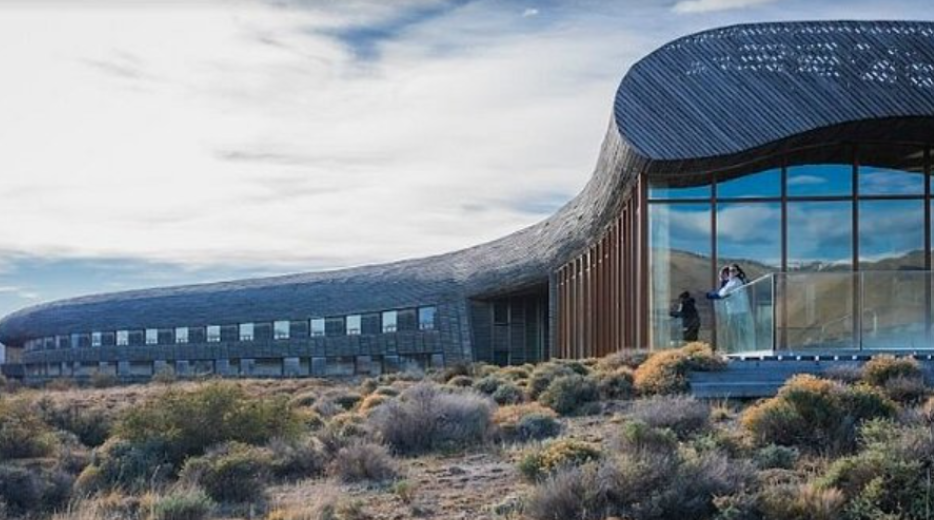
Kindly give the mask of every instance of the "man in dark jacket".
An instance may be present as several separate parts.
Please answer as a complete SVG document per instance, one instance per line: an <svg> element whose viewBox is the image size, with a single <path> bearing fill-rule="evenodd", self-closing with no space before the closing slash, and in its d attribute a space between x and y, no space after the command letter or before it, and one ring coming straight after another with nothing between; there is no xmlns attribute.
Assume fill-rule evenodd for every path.
<svg viewBox="0 0 934 520"><path fill-rule="evenodd" d="M696 307L695 301L688 291L684 291L679 296L679 302L676 309L674 309L669 313L673 317L682 319L682 339L686 342L693 342L698 340L698 336L701 323L699 314Z"/></svg>

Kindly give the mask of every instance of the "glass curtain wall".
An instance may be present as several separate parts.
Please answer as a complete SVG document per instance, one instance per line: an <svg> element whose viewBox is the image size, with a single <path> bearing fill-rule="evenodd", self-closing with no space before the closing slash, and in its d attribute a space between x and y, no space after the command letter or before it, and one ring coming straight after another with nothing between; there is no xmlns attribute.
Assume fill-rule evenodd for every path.
<svg viewBox="0 0 934 520"><path fill-rule="evenodd" d="M931 320L931 276L920 272L930 269L934 201L930 201L929 154L922 146L867 144L818 147L790 152L756 165L684 178L648 178L650 262L651 348L675 347L685 342L683 319L678 316L679 296L687 291L694 298L700 319L700 341L715 341L718 334L705 293L719 287L718 268L735 263L742 267L750 281L770 273L778 273L775 301L762 302L775 308L778 347L790 350L821 347L856 348L918 348L926 344Z"/></svg>

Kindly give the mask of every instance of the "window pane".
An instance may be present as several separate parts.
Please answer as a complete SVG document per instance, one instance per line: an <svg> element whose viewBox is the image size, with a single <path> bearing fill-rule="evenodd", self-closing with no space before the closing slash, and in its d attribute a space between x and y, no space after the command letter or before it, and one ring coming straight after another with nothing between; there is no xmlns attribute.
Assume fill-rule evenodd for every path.
<svg viewBox="0 0 934 520"><path fill-rule="evenodd" d="M239 325L239 337L240 341L253 341L254 337L254 323L244 323Z"/></svg>
<svg viewBox="0 0 934 520"><path fill-rule="evenodd" d="M788 271L850 270L852 266L852 246L853 242L852 223L852 203L848 201L838 202L788 202Z"/></svg>
<svg viewBox="0 0 934 520"><path fill-rule="evenodd" d="M774 168L729 179L724 176L724 180L718 180L717 187L717 199L728 198L781 197L781 169Z"/></svg>
<svg viewBox="0 0 934 520"><path fill-rule="evenodd" d="M767 273L781 270L781 204L777 203L718 203L717 224L717 236L718 260L721 265L733 263L740 264L751 281Z"/></svg>
<svg viewBox="0 0 934 520"><path fill-rule="evenodd" d="M399 311L397 316L398 322L397 330L402 331L412 331L417 330L417 314L415 309L405 309Z"/></svg>
<svg viewBox="0 0 934 520"><path fill-rule="evenodd" d="M679 345L694 338L704 341L711 341L710 326L713 320L712 305L704 296L712 288L711 241L711 204L652 204L649 211L650 229L650 262L651 270L650 283L652 348L667 348ZM680 295L686 291L693 300L698 313L684 317L671 315L681 303Z"/></svg>
<svg viewBox="0 0 934 520"><path fill-rule="evenodd" d="M273 325L274 327L274 339L290 339L290 321L275 321Z"/></svg>
<svg viewBox="0 0 934 520"><path fill-rule="evenodd" d="M188 327L180 327L175 329L175 342L178 344L187 344L189 341L189 331Z"/></svg>
<svg viewBox="0 0 934 520"><path fill-rule="evenodd" d="M859 202L859 230L860 268L870 270L890 270L923 269L925 264L924 253L924 200L896 200L892 201L872 200L864 200Z"/></svg>
<svg viewBox="0 0 934 520"><path fill-rule="evenodd" d="M848 164L812 164L808 165L792 166L787 169L787 189L789 197L802 196L843 196L852 195L852 166Z"/></svg>
<svg viewBox="0 0 934 520"><path fill-rule="evenodd" d="M387 333L396 332L397 328L397 311L387 311L382 313L382 329L383 333Z"/></svg>
<svg viewBox="0 0 934 520"><path fill-rule="evenodd" d="M98 347L102 346L102 333L100 332L92 332L91 339L91 343L92 347Z"/></svg>
<svg viewBox="0 0 934 520"><path fill-rule="evenodd" d="M859 195L922 195L924 191L924 150L919 148L905 147L892 145L878 146L864 145L859 148Z"/></svg>
<svg viewBox="0 0 934 520"><path fill-rule="evenodd" d="M359 335L361 332L361 315L351 315L346 318L346 331L347 335Z"/></svg>
<svg viewBox="0 0 934 520"><path fill-rule="evenodd" d="M221 338L221 327L217 325L210 325L206 327L206 334L207 342L220 342Z"/></svg>
<svg viewBox="0 0 934 520"><path fill-rule="evenodd" d="M326 331L325 326L325 319L321 318L315 318L310 320L311 334L312 337L320 337L325 336Z"/></svg>
<svg viewBox="0 0 934 520"><path fill-rule="evenodd" d="M375 335L381 333L381 317L379 313L370 313L362 315L361 333L367 335Z"/></svg>
<svg viewBox="0 0 934 520"><path fill-rule="evenodd" d="M79 348L80 346L80 334L71 334L71 348Z"/></svg>
<svg viewBox="0 0 934 520"><path fill-rule="evenodd" d="M345 317L330 317L325 319L325 330L326 336L331 337L341 336L346 335Z"/></svg>
<svg viewBox="0 0 934 520"><path fill-rule="evenodd" d="M651 178L649 181L649 191L648 195L650 200L673 199L708 199L712 197L711 181L713 176L709 174L705 174L701 176L693 176L689 178L675 178L671 176L664 176L657 178Z"/></svg>
<svg viewBox="0 0 934 520"><path fill-rule="evenodd" d="M145 329L145 344L150 345L154 345L158 344L158 329Z"/></svg>
<svg viewBox="0 0 934 520"><path fill-rule="evenodd" d="M129 331L125 330L118 330L116 333L116 344L119 346L125 346L129 344Z"/></svg>
<svg viewBox="0 0 934 520"><path fill-rule="evenodd" d="M419 327L420 330L435 330L435 322L437 311L437 309L434 305L429 307L423 307L418 309Z"/></svg>

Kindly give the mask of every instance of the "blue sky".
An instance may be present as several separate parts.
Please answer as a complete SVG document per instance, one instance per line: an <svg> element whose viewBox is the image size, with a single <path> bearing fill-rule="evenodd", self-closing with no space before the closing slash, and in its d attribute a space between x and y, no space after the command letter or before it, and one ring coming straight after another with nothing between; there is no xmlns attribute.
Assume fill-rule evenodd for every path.
<svg viewBox="0 0 934 520"><path fill-rule="evenodd" d="M172 2L99 0L47 1L0 2L0 63L5 64L0 96L0 314L48 300L96 292L343 267L443 252L491 239L539 221L572 197L588 179L610 116L613 92L629 65L672 38L707 28L750 21L850 18L867 19L930 19L930 6L922 1L676 0L563 1L503 0L267 0Z"/></svg>

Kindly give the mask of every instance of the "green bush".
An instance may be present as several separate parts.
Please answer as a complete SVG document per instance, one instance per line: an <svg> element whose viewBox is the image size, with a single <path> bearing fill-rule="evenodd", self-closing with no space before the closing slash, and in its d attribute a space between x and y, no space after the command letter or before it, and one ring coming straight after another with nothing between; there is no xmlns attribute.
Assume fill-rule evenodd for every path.
<svg viewBox="0 0 934 520"><path fill-rule="evenodd" d="M643 395L659 395L683 393L689 390L688 375L690 371L710 371L721 370L725 365L724 361L713 353L708 345L701 343L691 343L679 349L662 351L653 354L635 370L634 381L637 392Z"/></svg>
<svg viewBox="0 0 934 520"><path fill-rule="evenodd" d="M869 384L875 386L884 386L888 380L898 377L915 378L922 376L920 366L916 360L912 358L899 358L889 355L883 355L874 357L863 366L862 373L862 379Z"/></svg>
<svg viewBox="0 0 934 520"><path fill-rule="evenodd" d="M609 372L598 372L597 378L599 391L602 398L610 400L617 399L630 399L635 395L634 374L630 368L622 367Z"/></svg>
<svg viewBox="0 0 934 520"><path fill-rule="evenodd" d="M538 401L544 405L563 415L573 413L585 405L599 400L599 394L595 382L590 378L575 374L576 375L562 376L554 379L544 392L539 396Z"/></svg>
<svg viewBox="0 0 934 520"><path fill-rule="evenodd" d="M447 382L447 384L454 387L463 388L468 388L474 386L474 380L470 376L464 375L461 375L450 378Z"/></svg>
<svg viewBox="0 0 934 520"><path fill-rule="evenodd" d="M48 399L41 399L36 403L39 413L44 422L58 429L73 433L85 446L94 447L100 446L109 438L113 423L111 416L101 408L83 408L72 405L57 405Z"/></svg>
<svg viewBox="0 0 934 520"><path fill-rule="evenodd" d="M549 442L540 448L527 451L519 461L519 471L527 479L531 481L539 481L551 475L562 468L570 466L579 466L591 461L598 460L602 455L600 449L593 444L572 439L561 439Z"/></svg>
<svg viewBox="0 0 934 520"><path fill-rule="evenodd" d="M678 442L676 434L672 430L655 428L641 421L633 420L623 424L619 434L614 440L614 451L641 454L645 453L672 454L677 450Z"/></svg>
<svg viewBox="0 0 934 520"><path fill-rule="evenodd" d="M515 384L511 382L504 382L493 392L492 397L497 404L502 405L518 404L524 401L525 393Z"/></svg>
<svg viewBox="0 0 934 520"><path fill-rule="evenodd" d="M762 470L773 469L793 469L798 460L799 454L798 450L794 448L772 444L759 449L755 452L753 460L757 467Z"/></svg>
<svg viewBox="0 0 934 520"><path fill-rule="evenodd" d="M121 418L116 428L117 435L133 443L160 443L165 447L167 460L178 466L186 457L202 455L207 447L229 441L234 441L252 444L262 444L273 438L295 436L300 429L300 420L283 397L267 399L252 397L236 384L227 382L216 382L202 385L194 391L184 392L171 389L139 406L132 408Z"/></svg>
<svg viewBox="0 0 934 520"><path fill-rule="evenodd" d="M171 465L166 460L166 449L160 441L151 441L135 443L116 437L110 439L93 452L91 463L78 478L83 494L103 489L120 488L138 491L149 488L153 483L166 479L171 472Z"/></svg>
<svg viewBox="0 0 934 520"><path fill-rule="evenodd" d="M492 396L497 391L499 387L505 383L505 380L501 379L498 375L490 375L478 380L473 384L473 389L483 394Z"/></svg>
<svg viewBox="0 0 934 520"><path fill-rule="evenodd" d="M492 429L492 416L494 405L490 400L475 393L454 390L431 383L420 383L407 390L400 397L377 408L367 418L367 426L396 453L411 454L431 451L457 449L487 442Z"/></svg>
<svg viewBox="0 0 934 520"><path fill-rule="evenodd" d="M596 364L595 369L597 373L611 373L625 367L631 371L637 369L649 356L648 351L625 350L610 354L599 359Z"/></svg>
<svg viewBox="0 0 934 520"><path fill-rule="evenodd" d="M537 440L541 440L558 436L561 431L561 425L553 416L545 414L533 413L521 417L518 422L515 429L517 438L522 441Z"/></svg>
<svg viewBox="0 0 934 520"><path fill-rule="evenodd" d="M528 390L530 399L536 400L550 385L556 379L560 377L574 375L575 373L569 366L552 362L544 363L536 367L532 372L529 379Z"/></svg>
<svg viewBox="0 0 934 520"><path fill-rule="evenodd" d="M270 470L276 479L297 480L321 475L324 471L326 464L326 456L317 439L311 437L300 439L274 439L267 445L270 455Z"/></svg>
<svg viewBox="0 0 934 520"><path fill-rule="evenodd" d="M810 375L800 375L794 377L781 388L776 397L762 401L746 410L741 417L742 425L759 445L772 444L794 446L811 451L824 451L835 453L851 450L855 445L857 427L863 422L875 418L893 416L897 410L895 404L878 390L864 386L850 387L834 381L820 379Z"/></svg>
<svg viewBox="0 0 934 520"><path fill-rule="evenodd" d="M265 450L240 443L231 442L210 450L203 456L190 458L186 460L179 475L181 481L198 486L204 490L211 499L220 502L231 502L238 503L258 501L262 498L264 489L270 473L272 463L270 453Z"/></svg>
<svg viewBox="0 0 934 520"><path fill-rule="evenodd" d="M55 468L45 468L37 466L26 466L11 464L0 464L0 503L6 504L7 512L17 515L34 514L38 512L50 511L65 505L69 501L73 478Z"/></svg>
<svg viewBox="0 0 934 520"><path fill-rule="evenodd" d="M844 517L845 498L839 490L806 484L780 484L768 486L760 492L758 502L759 517L768 520L837 520Z"/></svg>
<svg viewBox="0 0 934 520"><path fill-rule="evenodd" d="M153 520L203 520L209 517L215 507L214 502L201 490L185 490L171 493L155 500L152 508L153 514Z"/></svg>
<svg viewBox="0 0 934 520"><path fill-rule="evenodd" d="M328 469L329 474L345 482L378 481L386 481L395 478L398 473L394 462L388 451L384 446L370 442L355 442L340 450L331 462Z"/></svg>
<svg viewBox="0 0 934 520"><path fill-rule="evenodd" d="M26 399L0 399L0 460L19 459L42 457L49 457L55 450L55 438L50 428L42 421L37 412Z"/></svg>

